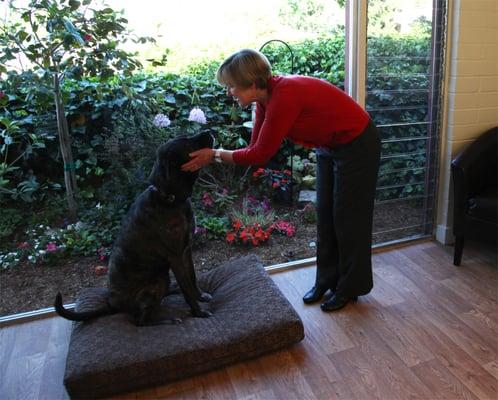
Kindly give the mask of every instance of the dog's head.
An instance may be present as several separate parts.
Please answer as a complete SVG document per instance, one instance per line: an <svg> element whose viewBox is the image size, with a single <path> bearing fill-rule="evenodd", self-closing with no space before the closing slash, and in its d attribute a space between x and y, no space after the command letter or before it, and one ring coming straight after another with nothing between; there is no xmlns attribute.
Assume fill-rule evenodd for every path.
<svg viewBox="0 0 498 400"><path fill-rule="evenodd" d="M204 132L191 137L184 135L178 136L161 145L158 149L155 162L149 179L151 184L157 188L161 194L169 196L173 195L176 200L183 200L191 196L193 187L199 172L186 172L181 170L181 166L190 160L189 154L202 148L212 148L214 143L214 139L212 135L206 132Z"/></svg>

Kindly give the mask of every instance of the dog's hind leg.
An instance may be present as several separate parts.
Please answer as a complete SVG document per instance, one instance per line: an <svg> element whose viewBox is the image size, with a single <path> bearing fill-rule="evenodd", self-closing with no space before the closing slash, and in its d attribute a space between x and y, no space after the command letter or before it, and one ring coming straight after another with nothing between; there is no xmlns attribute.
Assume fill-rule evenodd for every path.
<svg viewBox="0 0 498 400"><path fill-rule="evenodd" d="M170 283L168 275L158 278L156 282L145 287L138 292L135 296L131 311L134 321L137 326L146 326L168 324L176 324L181 322L181 320L177 318L164 318L160 316L161 306L161 302L167 293Z"/></svg>
<svg viewBox="0 0 498 400"><path fill-rule="evenodd" d="M160 315L160 301L159 304L155 295L146 291L142 291L137 298L137 303L135 309L132 314L135 325L140 326L168 325L182 323L181 319L177 318L162 318Z"/></svg>

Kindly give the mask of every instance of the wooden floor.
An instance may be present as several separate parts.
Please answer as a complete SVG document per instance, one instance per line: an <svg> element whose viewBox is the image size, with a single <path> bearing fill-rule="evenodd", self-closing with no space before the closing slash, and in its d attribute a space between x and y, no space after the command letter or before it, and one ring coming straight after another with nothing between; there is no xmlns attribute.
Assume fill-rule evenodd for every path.
<svg viewBox="0 0 498 400"><path fill-rule="evenodd" d="M313 284L314 268L305 268L272 274L274 280L299 313L305 325L305 340L289 349L168 385L118 397L144 399L163 398L188 399L417 399L498 399L498 272L495 254L490 249L477 246L465 249L461 268L452 266L452 249L431 241L374 254L375 289L369 295L335 313L322 313L318 305L305 306L300 297ZM0 329L0 399L55 399L68 398L62 383L71 324L60 318L49 318Z"/></svg>

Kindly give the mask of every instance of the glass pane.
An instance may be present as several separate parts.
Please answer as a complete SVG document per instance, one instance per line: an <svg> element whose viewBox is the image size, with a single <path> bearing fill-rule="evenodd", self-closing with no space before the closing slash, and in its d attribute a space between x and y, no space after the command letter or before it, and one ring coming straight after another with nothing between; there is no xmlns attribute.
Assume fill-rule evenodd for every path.
<svg viewBox="0 0 498 400"><path fill-rule="evenodd" d="M366 103L366 109L379 128L382 142L381 163L378 180L374 221L374 243L379 244L424 235L431 231L432 218L434 149L435 138L433 105L435 96L436 79L433 46L433 0L414 0L410 2L399 0L368 0Z"/></svg>
<svg viewBox="0 0 498 400"><path fill-rule="evenodd" d="M124 11L122 23L134 32L118 48L135 51L143 66L132 75L104 83L99 78L67 74L63 96L74 141L73 152L81 202L77 221L67 221L62 162L58 148L57 124L51 92L30 74L23 74L15 79L0 79L0 121L6 116L15 119L25 140L27 158L19 157L24 150L19 141L11 141L8 154L0 152L0 156L13 164L0 185L9 185L2 193L0 228L0 277L3 299L0 305L0 316L53 306L55 292L61 290L66 303L73 302L80 287L105 286L106 264L123 217L132 202L149 184L148 179L158 145L176 134L198 132L204 123L189 118L194 106L203 111L209 129L217 135L217 146L232 149L245 146L251 134L246 124L251 121L251 109L241 109L216 81L215 72L220 62L231 53L242 48L260 48L269 41L263 50L273 65L275 74L303 74L325 79L344 88L344 1L316 0L218 0L214 2L187 0L169 2L120 0L108 0L111 8ZM197 182L192 199L198 227L194 236L194 263L201 272L217 266L228 259L250 252L258 254L266 266L315 256L316 246L315 209L289 200L289 192L296 197L300 189L314 189L314 152L287 143L267 167L275 170L258 177L257 168L211 164ZM271 233L271 241L260 246L261 231L254 228L255 241L230 244L229 230L240 229L238 240L245 231L234 226L234 212L243 210L246 228L264 221L280 222ZM0 17L31 26L9 2L0 2ZM39 3L20 0L17 4L30 5L44 15ZM154 37L155 43L130 40L136 36ZM294 186L289 185L285 171L294 170ZM89 35L88 46L99 47L93 37ZM29 41L46 33L42 28ZM30 64L24 61L21 69L31 70ZM38 148L30 142L36 132ZM289 50L282 40L291 47L294 58L292 62ZM13 101L4 107L5 95ZM245 199L250 193L258 199ZM5 127L0 122L0 135Z"/></svg>

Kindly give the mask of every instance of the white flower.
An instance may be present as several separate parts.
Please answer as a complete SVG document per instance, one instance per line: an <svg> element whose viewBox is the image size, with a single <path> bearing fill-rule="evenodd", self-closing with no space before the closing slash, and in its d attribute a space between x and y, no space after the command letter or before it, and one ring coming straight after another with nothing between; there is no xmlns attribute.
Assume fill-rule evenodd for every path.
<svg viewBox="0 0 498 400"><path fill-rule="evenodd" d="M99 209L102 208L101 204L100 203L100 202L96 204L95 208Z"/></svg>
<svg viewBox="0 0 498 400"><path fill-rule="evenodd" d="M206 124L206 118L204 113L200 108L196 107L195 107L190 111L188 119L190 121L197 122L201 124Z"/></svg>
<svg viewBox="0 0 498 400"><path fill-rule="evenodd" d="M78 231L79 230L83 228L84 228L85 224L83 222L79 221L75 224L74 229Z"/></svg>
<svg viewBox="0 0 498 400"><path fill-rule="evenodd" d="M40 250L37 252L41 255L43 255L47 252L44 250Z"/></svg>
<svg viewBox="0 0 498 400"><path fill-rule="evenodd" d="M68 224L70 225L67 225L66 229L69 230L73 230L74 228L72 224Z"/></svg>
<svg viewBox="0 0 498 400"><path fill-rule="evenodd" d="M162 128L164 127L168 127L171 123L170 119L165 115L160 113L154 117L153 124L158 127Z"/></svg>
<svg viewBox="0 0 498 400"><path fill-rule="evenodd" d="M34 260L34 256L30 255L29 257L28 255L28 260L31 262L35 261Z"/></svg>

